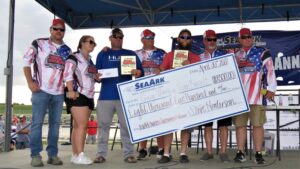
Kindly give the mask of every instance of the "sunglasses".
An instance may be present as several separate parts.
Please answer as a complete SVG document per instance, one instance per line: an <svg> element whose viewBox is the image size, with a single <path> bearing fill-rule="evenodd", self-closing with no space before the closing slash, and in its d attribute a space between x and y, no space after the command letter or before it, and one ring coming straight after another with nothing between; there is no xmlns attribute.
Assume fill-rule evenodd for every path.
<svg viewBox="0 0 300 169"><path fill-rule="evenodd" d="M179 38L181 39L190 40L191 38L191 36L180 36Z"/></svg>
<svg viewBox="0 0 300 169"><path fill-rule="evenodd" d="M90 41L86 41L84 42L89 42L90 45L92 45L96 46L97 44L92 40L88 40Z"/></svg>
<svg viewBox="0 0 300 169"><path fill-rule="evenodd" d="M241 36L241 39L251 39L253 37L249 35L247 36Z"/></svg>
<svg viewBox="0 0 300 169"><path fill-rule="evenodd" d="M217 38L207 38L205 39L209 42L213 42L211 41L216 42L217 40Z"/></svg>
<svg viewBox="0 0 300 169"><path fill-rule="evenodd" d="M119 36L113 35L111 36L115 39L119 39L122 40L123 38L123 36Z"/></svg>
<svg viewBox="0 0 300 169"><path fill-rule="evenodd" d="M147 36L143 37L143 39L148 40L154 40L154 36Z"/></svg>
<svg viewBox="0 0 300 169"><path fill-rule="evenodd" d="M51 28L55 31L58 31L65 32L65 29L63 28L57 28L53 27Z"/></svg>

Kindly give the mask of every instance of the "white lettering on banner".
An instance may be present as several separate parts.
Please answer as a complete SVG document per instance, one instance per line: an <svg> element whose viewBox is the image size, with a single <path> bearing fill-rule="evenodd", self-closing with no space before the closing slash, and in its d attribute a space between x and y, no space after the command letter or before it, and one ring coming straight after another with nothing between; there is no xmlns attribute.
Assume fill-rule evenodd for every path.
<svg viewBox="0 0 300 169"><path fill-rule="evenodd" d="M240 44L238 39L240 39L236 36L225 36L225 37L218 39L217 46L233 45L235 44L238 45ZM253 41L256 46L265 46L266 44L266 42L263 42L261 37L260 35L257 35L253 36Z"/></svg>
<svg viewBox="0 0 300 169"><path fill-rule="evenodd" d="M132 143L139 141L173 132L179 130L189 128L215 120L233 116L250 110L243 89L235 59L234 54L229 54L221 57L211 59L211 60L188 65L187 66L163 72L159 75L153 76L149 76L118 84L118 89Z"/></svg>
<svg viewBox="0 0 300 169"><path fill-rule="evenodd" d="M274 67L275 65L275 70L284 70L295 69L299 69L300 67L300 60L299 55L295 55L297 56L289 56L283 57L285 56L280 57L276 57L275 60Z"/></svg>

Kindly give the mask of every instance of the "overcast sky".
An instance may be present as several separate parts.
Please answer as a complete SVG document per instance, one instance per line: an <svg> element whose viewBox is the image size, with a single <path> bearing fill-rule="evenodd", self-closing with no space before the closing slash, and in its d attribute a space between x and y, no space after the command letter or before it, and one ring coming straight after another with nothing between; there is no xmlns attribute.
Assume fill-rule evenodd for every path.
<svg viewBox="0 0 300 169"><path fill-rule="evenodd" d="M30 98L31 94L27 86L26 80L23 75L22 67L22 58L24 53L34 39L44 37L49 37L49 27L54 16L48 11L41 6L34 0L16 0L15 13L14 50L13 57L14 70L13 87L13 102L30 104ZM299 30L300 21L295 22L258 23L244 24L246 25L238 24L214 25L201 25L185 27L182 26L178 27L167 27L149 28L156 33L156 40L155 45L169 52L171 48L171 37L176 37L180 30L184 28L187 28L191 30L193 35L201 35L207 29L213 29L218 33L237 31L242 27L248 27L253 30ZM6 67L7 55L9 6L9 0L2 0L0 7L0 43L1 41L0 50L0 76L0 103L5 102L5 94L6 76L4 76L4 68ZM81 36L86 34L94 36L98 46L97 46L92 54L95 61L98 52L105 46L109 46L108 36L109 36L110 29L100 29L72 30L68 26L67 29L64 40L74 51ZM128 49L135 50L142 47L140 40L140 33L146 28L128 28L123 30L125 37L123 43L123 47Z"/></svg>

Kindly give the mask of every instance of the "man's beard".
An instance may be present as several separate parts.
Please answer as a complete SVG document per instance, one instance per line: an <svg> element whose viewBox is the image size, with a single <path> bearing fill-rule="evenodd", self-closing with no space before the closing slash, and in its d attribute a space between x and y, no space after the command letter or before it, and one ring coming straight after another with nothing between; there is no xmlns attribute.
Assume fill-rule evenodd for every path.
<svg viewBox="0 0 300 169"><path fill-rule="evenodd" d="M178 45L178 49L183 50L190 50L192 46L192 44L190 43L185 46L183 46L180 42Z"/></svg>

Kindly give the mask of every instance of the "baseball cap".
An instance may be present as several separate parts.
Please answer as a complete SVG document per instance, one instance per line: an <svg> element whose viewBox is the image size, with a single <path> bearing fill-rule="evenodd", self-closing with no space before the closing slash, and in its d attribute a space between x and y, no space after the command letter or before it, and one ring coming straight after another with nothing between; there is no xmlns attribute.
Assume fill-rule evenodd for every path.
<svg viewBox="0 0 300 169"><path fill-rule="evenodd" d="M251 35L252 37L252 33L250 29L248 28L243 28L241 29L240 29L239 33L239 37L240 37L244 35Z"/></svg>
<svg viewBox="0 0 300 169"><path fill-rule="evenodd" d="M155 37L155 33L148 29L145 29L141 34L141 39L142 39L147 36L151 36Z"/></svg>
<svg viewBox="0 0 300 169"><path fill-rule="evenodd" d="M110 32L110 36L118 34L121 34L123 37L124 35L121 29L119 28L115 28Z"/></svg>
<svg viewBox="0 0 300 169"><path fill-rule="evenodd" d="M58 24L61 24L64 28L65 26L65 24L64 20L60 19L53 19L52 24L52 26L54 26Z"/></svg>
<svg viewBox="0 0 300 169"><path fill-rule="evenodd" d="M216 37L216 34L214 30L212 30L208 29L210 30L206 30L203 35L203 38L210 37Z"/></svg>

